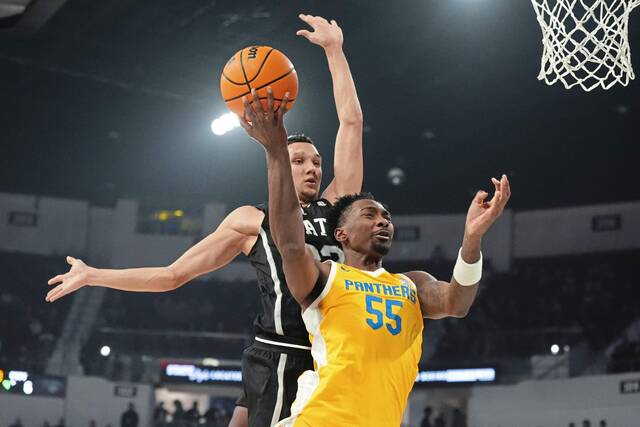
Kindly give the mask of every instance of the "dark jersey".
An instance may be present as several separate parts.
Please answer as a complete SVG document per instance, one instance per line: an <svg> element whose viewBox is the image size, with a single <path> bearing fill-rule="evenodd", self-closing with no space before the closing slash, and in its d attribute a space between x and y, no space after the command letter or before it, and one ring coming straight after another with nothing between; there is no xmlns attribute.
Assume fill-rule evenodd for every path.
<svg viewBox="0 0 640 427"><path fill-rule="evenodd" d="M255 206L264 212L265 216L261 226L258 238L249 255L249 259L257 274L258 284L261 295L262 313L257 316L254 322L256 333L259 338L290 344L309 346L308 334L301 316L301 308L290 293L286 283L282 267L282 259L271 236L269 225L269 213L267 205ZM326 216L332 205L326 199L320 199L312 202L308 207L302 208L306 243L313 253L315 258L322 261L331 260L343 262L344 254L327 228Z"/></svg>

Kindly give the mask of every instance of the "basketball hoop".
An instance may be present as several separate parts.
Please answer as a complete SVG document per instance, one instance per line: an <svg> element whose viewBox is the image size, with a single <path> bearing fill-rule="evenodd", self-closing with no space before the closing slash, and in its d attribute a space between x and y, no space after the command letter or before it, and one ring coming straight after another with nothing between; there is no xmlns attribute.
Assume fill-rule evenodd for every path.
<svg viewBox="0 0 640 427"><path fill-rule="evenodd" d="M632 66L628 34L628 22L631 11L640 4L640 0L531 0L537 16L542 32L543 51L539 79L551 86L560 80L567 89L578 85L586 91L591 91L599 86L606 90L619 83L625 86L635 78Z"/></svg>

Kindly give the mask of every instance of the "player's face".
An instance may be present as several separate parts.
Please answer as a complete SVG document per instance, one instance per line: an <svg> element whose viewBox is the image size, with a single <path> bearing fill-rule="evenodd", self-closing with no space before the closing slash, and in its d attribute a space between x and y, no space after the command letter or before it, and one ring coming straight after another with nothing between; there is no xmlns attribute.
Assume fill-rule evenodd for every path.
<svg viewBox="0 0 640 427"><path fill-rule="evenodd" d="M337 239L344 245L346 240L347 246L359 253L372 253L379 256L385 256L390 250L394 233L394 228L390 214L378 201L362 199L353 203L343 226L337 230L336 235Z"/></svg>
<svg viewBox="0 0 640 427"><path fill-rule="evenodd" d="M319 194L322 176L322 160L317 150L312 144L306 143L293 143L288 146L294 183L300 201L304 202L308 202L317 198Z"/></svg>

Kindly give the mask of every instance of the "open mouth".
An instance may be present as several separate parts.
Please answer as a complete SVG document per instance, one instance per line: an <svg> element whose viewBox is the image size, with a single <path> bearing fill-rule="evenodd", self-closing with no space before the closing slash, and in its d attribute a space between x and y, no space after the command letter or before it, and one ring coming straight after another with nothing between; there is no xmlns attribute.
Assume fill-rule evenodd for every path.
<svg viewBox="0 0 640 427"><path fill-rule="evenodd" d="M374 236L373 237L381 241L387 241L391 240L391 235L388 231L384 230L374 233Z"/></svg>

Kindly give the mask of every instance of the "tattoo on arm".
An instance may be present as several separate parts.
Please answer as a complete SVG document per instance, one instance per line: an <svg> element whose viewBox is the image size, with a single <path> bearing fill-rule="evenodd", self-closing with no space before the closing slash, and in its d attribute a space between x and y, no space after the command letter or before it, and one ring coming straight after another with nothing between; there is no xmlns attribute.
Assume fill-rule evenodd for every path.
<svg viewBox="0 0 640 427"><path fill-rule="evenodd" d="M447 303L448 303L447 294L447 285L441 282L435 281L426 281L426 280L418 285L421 308L424 317L435 319L446 317L448 312Z"/></svg>

